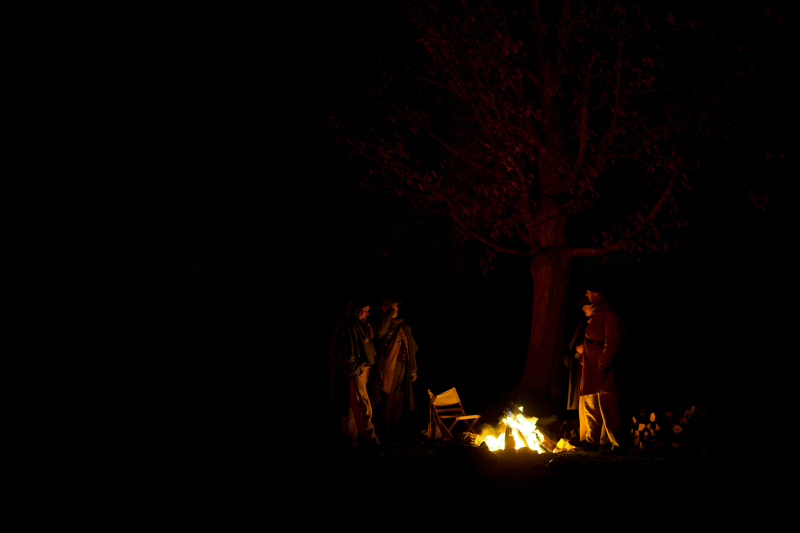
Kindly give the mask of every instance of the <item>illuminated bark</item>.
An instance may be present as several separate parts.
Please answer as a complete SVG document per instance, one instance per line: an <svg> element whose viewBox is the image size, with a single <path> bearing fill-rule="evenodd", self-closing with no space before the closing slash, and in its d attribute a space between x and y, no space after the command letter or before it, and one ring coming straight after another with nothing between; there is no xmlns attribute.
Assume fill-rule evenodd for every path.
<svg viewBox="0 0 800 533"><path fill-rule="evenodd" d="M557 252L538 254L531 261L530 269L533 283L532 298L532 319L528 354L522 378L518 386L519 390L529 390L541 393L549 389L556 366L560 361L560 355L563 350L564 326L567 303L567 295L572 257L568 250L560 246ZM565 238L563 223L560 227L551 228L555 237Z"/></svg>

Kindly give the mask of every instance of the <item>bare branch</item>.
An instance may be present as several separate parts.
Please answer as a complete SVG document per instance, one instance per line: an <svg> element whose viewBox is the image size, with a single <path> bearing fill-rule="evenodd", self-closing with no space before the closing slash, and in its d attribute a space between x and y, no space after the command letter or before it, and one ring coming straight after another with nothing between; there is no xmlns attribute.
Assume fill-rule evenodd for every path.
<svg viewBox="0 0 800 533"><path fill-rule="evenodd" d="M474 231L470 226L463 222L454 203L449 199L445 198L445 202L454 221L465 231L478 241L498 252L510 255L529 257L536 255L536 251L532 249L527 251L504 247Z"/></svg>
<svg viewBox="0 0 800 533"><path fill-rule="evenodd" d="M573 257L604 256L612 252L621 250L632 243L635 239L651 226L652 222L670 198L676 186L679 172L675 172L670 179L670 181L657 202L646 217L641 222L629 235L615 242L599 248L594 248L578 247L572 248L571 253Z"/></svg>
<svg viewBox="0 0 800 533"><path fill-rule="evenodd" d="M626 22L625 17L621 23L618 52L615 68L616 78L614 86L615 102L612 108L612 116L611 121L607 129L600 142L597 150L601 157L603 157L610 142L613 136L620 110L621 96L621 92L620 79L622 67L622 53L624 40L623 35Z"/></svg>

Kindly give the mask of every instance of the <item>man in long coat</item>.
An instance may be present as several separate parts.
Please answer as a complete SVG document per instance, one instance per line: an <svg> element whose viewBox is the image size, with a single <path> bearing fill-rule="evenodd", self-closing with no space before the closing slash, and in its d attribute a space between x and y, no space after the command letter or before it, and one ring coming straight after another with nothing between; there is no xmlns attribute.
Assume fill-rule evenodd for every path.
<svg viewBox="0 0 800 533"><path fill-rule="evenodd" d="M396 434L399 419L402 413L413 411L415 408L411 383L415 381L417 376L416 354L418 347L411 333L411 329L402 318L398 318L398 303L390 300L382 300L382 317L376 338L379 358L376 366L378 371L373 394L381 426L390 434Z"/></svg>
<svg viewBox="0 0 800 533"><path fill-rule="evenodd" d="M567 384L568 382L567 410L579 410L580 396L580 388L582 369L582 362L581 362L585 332L587 323L582 321L577 327L575 332L569 344L568 349L563 361L568 370ZM577 304L589 318L591 305L586 297L582 297Z"/></svg>
<svg viewBox="0 0 800 533"><path fill-rule="evenodd" d="M367 384L370 368L375 364L376 356L372 327L366 319L369 314L369 306L362 302L352 302L337 326L330 346L329 355L331 366L331 392L334 410L340 418L341 437L347 447L354 447L358 444L357 435L368 444L375 445L380 444L372 422L372 408L367 390Z"/></svg>
<svg viewBox="0 0 800 533"><path fill-rule="evenodd" d="M622 340L623 325L602 292L587 290L586 295L591 305L588 312L591 313L585 330L582 348L582 368L580 390L580 405L579 412L581 428L581 441L578 446L590 449L604 447L619 450L624 444L619 406L619 401L615 384L613 362Z"/></svg>

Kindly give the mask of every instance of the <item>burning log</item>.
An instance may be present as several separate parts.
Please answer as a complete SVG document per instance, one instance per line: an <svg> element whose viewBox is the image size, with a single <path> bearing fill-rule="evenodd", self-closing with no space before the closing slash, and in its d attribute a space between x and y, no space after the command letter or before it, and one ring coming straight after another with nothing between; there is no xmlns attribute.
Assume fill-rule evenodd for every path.
<svg viewBox="0 0 800 533"><path fill-rule="evenodd" d="M557 453L565 451L569 451L576 448L572 445L571 445L568 440L562 438L557 442L555 450L554 448L554 453Z"/></svg>
<svg viewBox="0 0 800 533"><path fill-rule="evenodd" d="M502 429L483 428L482 441L491 451L506 450L511 452L524 448L528 448L539 453L553 452L556 447L556 443L539 429L536 424L538 420L536 417L528 417L523 414L523 408L509 401L508 407L503 409L505 416L501 421Z"/></svg>
<svg viewBox="0 0 800 533"><path fill-rule="evenodd" d="M535 436L538 437L537 444L532 446L528 442L528 447L532 449L543 448L548 452L553 452L556 448L557 444L537 423L539 419L533 418L535 429ZM506 415L525 418L522 407L516 405L513 401L509 401L510 412ZM529 436L526 441L530 439Z"/></svg>
<svg viewBox="0 0 800 533"><path fill-rule="evenodd" d="M551 453L555 452L557 447L557 443L552 440L545 432L541 432L542 440L540 443L540 447Z"/></svg>
<svg viewBox="0 0 800 533"><path fill-rule="evenodd" d="M466 431L462 433L461 438L464 443L473 445L477 445L478 440L478 436L474 433Z"/></svg>
<svg viewBox="0 0 800 533"><path fill-rule="evenodd" d="M503 449L506 450L516 450L516 440L514 437L513 432L511 427L507 425L505 430L504 439L505 445Z"/></svg>

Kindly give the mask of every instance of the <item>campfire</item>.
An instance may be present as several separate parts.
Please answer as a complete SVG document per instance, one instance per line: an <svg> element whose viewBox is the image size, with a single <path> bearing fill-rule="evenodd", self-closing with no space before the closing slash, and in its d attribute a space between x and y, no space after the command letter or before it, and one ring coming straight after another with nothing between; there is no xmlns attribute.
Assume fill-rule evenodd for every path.
<svg viewBox="0 0 800 533"><path fill-rule="evenodd" d="M536 425L538 418L525 416L522 406L518 406L513 402L509 402L507 407L503 409L505 415L498 426L493 427L484 425L476 443L482 445L484 442L490 451L507 450L518 450L522 448L528 448L539 453L552 452L560 448L553 441L538 429Z"/></svg>

